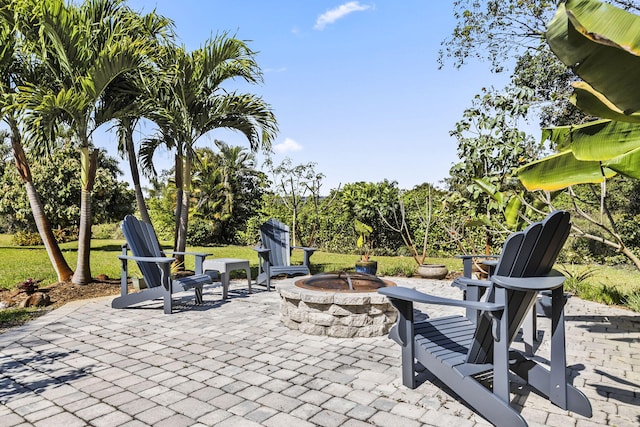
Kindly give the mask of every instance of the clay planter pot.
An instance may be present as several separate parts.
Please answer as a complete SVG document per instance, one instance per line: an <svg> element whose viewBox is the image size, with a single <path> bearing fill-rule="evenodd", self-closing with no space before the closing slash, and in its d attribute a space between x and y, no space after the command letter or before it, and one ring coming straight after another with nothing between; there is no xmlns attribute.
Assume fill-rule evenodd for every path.
<svg viewBox="0 0 640 427"><path fill-rule="evenodd" d="M377 271L377 261L373 261L369 260L371 261L357 261L355 265L355 271L359 273L364 273L368 274L375 275Z"/></svg>
<svg viewBox="0 0 640 427"><path fill-rule="evenodd" d="M418 267L417 272L421 277L431 279L438 279L436 280L444 279L448 273L448 270L445 265L439 264L423 264Z"/></svg>

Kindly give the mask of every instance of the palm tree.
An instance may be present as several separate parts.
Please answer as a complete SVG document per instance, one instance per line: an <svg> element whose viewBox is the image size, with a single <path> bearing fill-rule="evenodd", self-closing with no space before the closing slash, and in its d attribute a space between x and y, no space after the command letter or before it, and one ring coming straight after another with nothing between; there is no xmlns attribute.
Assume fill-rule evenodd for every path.
<svg viewBox="0 0 640 427"><path fill-rule="evenodd" d="M151 168L152 155L158 146L163 145L176 151L175 166L177 194L175 251L181 252L185 250L190 200L192 163L194 158L195 143L206 133L216 128L227 128L239 131L245 135L249 142L251 150L257 150L261 146L268 149L277 131L277 123L269 105L259 97L252 94L229 92L221 87L223 83L235 78L240 78L250 83L262 82L261 72L254 58L255 53L249 49L246 43L223 34L207 41L201 48L188 54L183 47L168 50L163 62L164 78L160 84L148 86L156 90L147 97L155 101L149 117L158 125L158 135L146 141L146 146L141 151L147 168Z"/></svg>
<svg viewBox="0 0 640 427"><path fill-rule="evenodd" d="M14 161L20 177L24 184L34 219L45 248L59 281L66 281L70 279L73 273L61 251L53 233L48 219L45 214L43 205L33 182L30 166L23 145L23 133L21 129L20 117L21 113L16 103L17 86L23 81L33 78L38 74L29 69L29 64L23 59L29 56L24 52L19 52L17 48L17 34L14 30L16 17L12 12L12 1L6 0L1 2L0 43L1 47L0 56L0 107L3 111L2 119L8 126L10 130L9 136L11 144Z"/></svg>
<svg viewBox="0 0 640 427"><path fill-rule="evenodd" d="M62 0L34 1L29 12L33 18L29 28L20 29L34 38L29 42L40 47L37 57L55 79L56 87L46 87L32 83L27 84L21 89L20 103L29 110L28 118L31 130L41 143L54 140L56 131L61 123L70 127L80 148L82 171L81 181L82 185L77 268L71 281L76 284L88 284L91 280L90 263L90 249L92 216L91 209L91 196L97 165L97 153L91 144L91 135L94 130L111 119L126 116L127 110L111 96L107 96L116 86L124 85L123 90L131 88L123 78L127 73L145 67L150 49L146 37L137 37L135 29L139 28L140 18L120 0L92 0L78 6L67 4Z"/></svg>
<svg viewBox="0 0 640 427"><path fill-rule="evenodd" d="M154 84L157 71L157 67L147 67L127 74L123 79L134 85L131 91L115 91L114 97L118 99L122 107L128 111L128 115L119 118L116 122L119 144L118 149L122 156L128 160L136 197L137 205L142 221L151 223L140 182L140 171L133 137L134 129L147 112L146 108L153 106L145 96L150 92L144 89L146 85ZM141 37L146 35L149 45L153 46L151 61L157 61L153 55L157 52L161 52L173 43L174 36L173 23L166 18L151 12L140 19L139 25L136 30Z"/></svg>
<svg viewBox="0 0 640 427"><path fill-rule="evenodd" d="M210 223L218 242L232 243L238 225L246 221L248 213L253 212L254 208L253 204L261 199L255 195L261 181L260 172L255 169L255 156L246 149L238 146L231 146L219 140L213 142L220 151L216 153L210 148L200 148L196 150L198 160L195 164L193 176L194 198L196 202L194 214Z"/></svg>

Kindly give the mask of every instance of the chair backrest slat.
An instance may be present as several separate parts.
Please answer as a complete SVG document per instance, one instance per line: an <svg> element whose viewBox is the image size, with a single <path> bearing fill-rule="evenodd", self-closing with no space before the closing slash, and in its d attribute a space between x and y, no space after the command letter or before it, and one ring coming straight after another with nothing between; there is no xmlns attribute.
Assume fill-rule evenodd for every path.
<svg viewBox="0 0 640 427"><path fill-rule="evenodd" d="M261 242L263 247L270 249L270 262L272 266L286 266L290 265L290 234L289 227L285 224L277 220L272 218L260 226L261 238Z"/></svg>
<svg viewBox="0 0 640 427"><path fill-rule="evenodd" d="M131 215L127 215L123 221L121 227L129 248L134 256L147 257L159 257L164 256L160 250L158 245L158 241L152 226L141 221ZM161 275L159 269L153 264L137 262L137 264L143 276L148 287L154 287L161 285Z"/></svg>
<svg viewBox="0 0 640 427"><path fill-rule="evenodd" d="M523 231L513 234L505 241L496 271L497 275L512 277L530 277L543 276L550 272L569 234L571 226L569 213L562 211L555 211L547 216L543 221L533 224ZM512 343L527 313L532 308L538 292L527 290L514 290L508 289L506 293L506 303L508 307L508 340ZM473 343L467 356L467 361L473 363L492 363L494 341L491 329L492 321L488 313L481 313ZM493 284L487 293L487 301L495 301L496 293Z"/></svg>

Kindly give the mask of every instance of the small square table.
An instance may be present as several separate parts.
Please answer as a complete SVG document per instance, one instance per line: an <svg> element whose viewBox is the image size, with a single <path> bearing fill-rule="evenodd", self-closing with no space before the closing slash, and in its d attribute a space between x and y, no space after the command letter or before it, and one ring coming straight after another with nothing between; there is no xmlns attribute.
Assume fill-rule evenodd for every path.
<svg viewBox="0 0 640 427"><path fill-rule="evenodd" d="M219 258L215 259L205 260L203 263L203 272L210 270L214 270L220 273L223 288L222 299L226 300L228 296L228 292L230 276L230 272L236 270L245 270L247 275L249 293L252 293L251 284L251 274L249 261L247 260L231 258Z"/></svg>

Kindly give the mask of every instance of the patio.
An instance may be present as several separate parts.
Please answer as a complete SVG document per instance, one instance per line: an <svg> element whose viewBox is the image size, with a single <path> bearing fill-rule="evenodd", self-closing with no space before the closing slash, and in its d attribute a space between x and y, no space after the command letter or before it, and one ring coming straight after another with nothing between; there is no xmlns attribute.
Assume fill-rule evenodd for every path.
<svg viewBox="0 0 640 427"><path fill-rule="evenodd" d="M219 289L205 289L204 306L192 307L193 294L184 293L185 306L178 305L173 315L163 315L160 302L141 304L140 308L117 310L110 308L111 297L82 301L66 305L30 323L0 335L0 414L2 425L71 426L213 425L220 426L404 426L489 425L485 420L428 380L412 391L401 385L399 347L386 337L362 338L337 338L303 334L285 327L280 321L278 292L266 292L255 286L251 295L246 292L246 281L232 281L228 301L221 301ZM566 307L568 363L574 376L574 384L589 396L595 413L591 420L563 411L525 389L514 397L530 425L581 426L611 425L636 427L640 422L640 314L571 297ZM459 290L450 287L448 281L394 278L398 285L414 287L442 296L460 297ZM429 315L456 312L451 307L428 307ZM540 318L538 327L548 335L548 321ZM544 357L549 348L544 340L537 354Z"/></svg>

